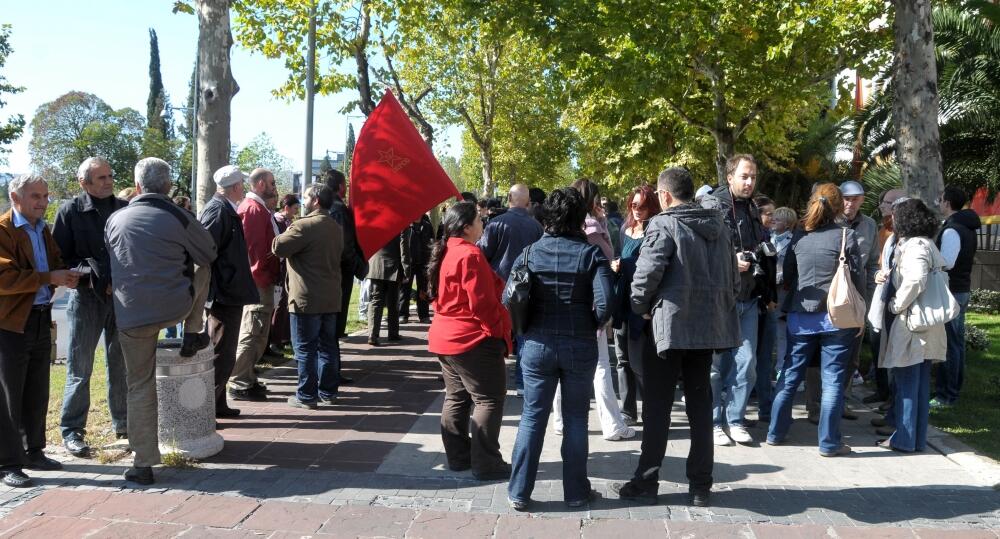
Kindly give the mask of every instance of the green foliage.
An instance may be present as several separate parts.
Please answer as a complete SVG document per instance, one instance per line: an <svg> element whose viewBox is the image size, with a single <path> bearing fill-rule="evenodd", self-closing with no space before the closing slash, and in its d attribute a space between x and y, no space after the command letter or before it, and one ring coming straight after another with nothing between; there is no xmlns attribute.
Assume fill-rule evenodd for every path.
<svg viewBox="0 0 1000 539"><path fill-rule="evenodd" d="M273 173L280 192L286 192L291 190L292 182L292 162L278 151L267 134L262 132L256 136L243 148L233 148L234 156L232 162L248 173L256 168L267 168Z"/></svg>
<svg viewBox="0 0 1000 539"><path fill-rule="evenodd" d="M133 167L140 157L146 126L145 118L136 110L129 108L114 110L95 95L74 91L63 95L53 101L39 106L31 123L32 138L29 144L32 166L47 178L53 198L59 198L74 194L79 190L75 177L77 166L86 158L92 156L103 156L110 161L118 189L131 186L133 182Z"/></svg>
<svg viewBox="0 0 1000 539"><path fill-rule="evenodd" d="M985 185L992 193L1000 189L1000 16L996 7L973 2L966 4L936 4L933 13L938 78L940 135L945 182L973 191ZM878 82L886 81L881 92L877 93L851 123L850 141L857 134L857 147L868 165L892 159L896 149L891 109L892 90L891 65L883 71Z"/></svg>
<svg viewBox="0 0 1000 539"><path fill-rule="evenodd" d="M345 145L345 151L342 171L347 179L350 179L351 164L356 143L356 139L353 126L348 122L348 133Z"/></svg>
<svg viewBox="0 0 1000 539"><path fill-rule="evenodd" d="M1000 313L1000 291L989 290L985 289L976 289L971 292L968 310L979 313L990 314Z"/></svg>
<svg viewBox="0 0 1000 539"><path fill-rule="evenodd" d="M990 338L986 331L973 325L967 325L965 328L965 341L968 349L982 351L989 349L990 343Z"/></svg>
<svg viewBox="0 0 1000 539"><path fill-rule="evenodd" d="M157 34L151 27L149 31L150 39L150 62L149 67L150 87L147 102L147 128L158 130L164 140L170 137L169 123L171 118L164 118L163 114L165 110L169 111L169 104L163 84L161 75Z"/></svg>
<svg viewBox="0 0 1000 539"><path fill-rule="evenodd" d="M277 97L303 99L305 95L305 82L309 11L312 0L233 0L232 27L235 39L243 47L273 59L281 58L288 72L288 78L271 92ZM341 71L341 65L353 56L353 46L360 33L360 4L368 3L370 8L387 8L383 2L353 2L348 0L320 1L316 0L316 38L317 64L314 87L318 95L334 94L353 87L357 82L350 72Z"/></svg>
<svg viewBox="0 0 1000 539"><path fill-rule="evenodd" d="M598 123L610 131L607 147L591 144L587 147L602 153L582 167L585 174L613 171L623 175L637 169L644 178L667 163L691 164L704 171L706 163L718 166L717 155L724 158L737 150L749 150L766 155L779 166L793 157L789 137L804 128L829 100L829 82L843 67L877 65L885 56L889 35L875 23L885 15L886 3L876 0L819 1L811 2L716 0L689 0L670 2L620 2L608 1L539 3L532 0L511 1L487 8L475 1L475 8L490 10L498 20L510 19L525 27L553 50L572 96L580 133ZM628 165L636 161L653 164Z"/></svg>
<svg viewBox="0 0 1000 539"><path fill-rule="evenodd" d="M6 163L5 154L10 152L3 146L16 140L22 134L25 123L23 115L17 114L4 120L0 117L0 164ZM12 27L8 24L1 24L0 29L0 69L4 68L7 58L13 51L9 41ZM11 94L20 93L24 88L10 84L0 72L0 110L6 105L2 97L4 93Z"/></svg>

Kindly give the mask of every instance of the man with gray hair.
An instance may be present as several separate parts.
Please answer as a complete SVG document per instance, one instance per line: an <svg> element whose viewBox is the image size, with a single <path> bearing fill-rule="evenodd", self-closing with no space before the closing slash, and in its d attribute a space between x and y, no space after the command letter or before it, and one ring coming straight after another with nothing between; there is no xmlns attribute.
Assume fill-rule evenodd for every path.
<svg viewBox="0 0 1000 539"><path fill-rule="evenodd" d="M159 158L144 158L135 165L135 187L138 194L127 207L113 214L106 224L106 241L110 254L112 279L115 284L113 297L121 344L127 369L127 421L129 441L135 455L133 465L124 475L126 480L148 485L154 482L152 466L160 462L158 443L158 408L155 379L157 342L160 330L188 319L190 313L200 313L205 305L198 303L194 275L194 265L206 267L216 259L216 245L208 231L189 213L177 207L167 195L172 187L170 166Z"/></svg>
<svg viewBox="0 0 1000 539"><path fill-rule="evenodd" d="M23 175L14 179L9 185L12 208L0 216L0 482L8 486L18 488L31 486L31 480L21 469L57 470L62 467L60 463L44 455L51 346L51 303L55 286L77 287L79 273L62 269L59 250L44 221L49 195L46 181L39 176Z"/></svg>
<svg viewBox="0 0 1000 539"><path fill-rule="evenodd" d="M108 376L108 405L114 430L119 439L127 438L125 364L122 356L111 298L112 286L110 271L110 258L104 242L104 227L111 214L129 204L114 196L114 179L110 164L103 157L88 157L78 168L77 179L82 191L75 199L65 202L58 211L51 233L59 247L65 264L84 273L79 286L69 292L67 315L69 326L69 346L66 364L67 370L60 425L64 446L76 457L88 457L90 449L85 440L87 418L90 406L90 383L96 347L103 332Z"/></svg>

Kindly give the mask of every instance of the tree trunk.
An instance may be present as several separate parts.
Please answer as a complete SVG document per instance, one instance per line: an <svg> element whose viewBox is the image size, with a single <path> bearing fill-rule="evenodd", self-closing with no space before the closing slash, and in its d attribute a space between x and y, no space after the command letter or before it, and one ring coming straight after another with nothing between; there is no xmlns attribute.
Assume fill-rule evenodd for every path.
<svg viewBox="0 0 1000 539"><path fill-rule="evenodd" d="M943 190L943 173L937 114L939 110L932 16L931 0L894 0L895 10L894 32L895 36L895 63L894 84L895 92L892 111L896 130L897 155L903 184L909 196L919 198L932 207Z"/></svg>
<svg viewBox="0 0 1000 539"><path fill-rule="evenodd" d="M482 171L483 185L482 192L484 197L491 197L495 188L494 181L494 165L491 145L485 145L480 148L482 161Z"/></svg>
<svg viewBox="0 0 1000 539"><path fill-rule="evenodd" d="M728 159L735 153L735 141L731 130L725 129L720 131L719 130L712 132L716 142L717 153L716 161L718 185L727 185L726 170L726 166Z"/></svg>
<svg viewBox="0 0 1000 539"><path fill-rule="evenodd" d="M196 0L199 20L198 105L198 131L197 144L198 178L197 208L199 212L217 190L212 176L215 171L229 163L230 143L231 99L240 90L231 72L230 51L233 41L230 29L229 0Z"/></svg>

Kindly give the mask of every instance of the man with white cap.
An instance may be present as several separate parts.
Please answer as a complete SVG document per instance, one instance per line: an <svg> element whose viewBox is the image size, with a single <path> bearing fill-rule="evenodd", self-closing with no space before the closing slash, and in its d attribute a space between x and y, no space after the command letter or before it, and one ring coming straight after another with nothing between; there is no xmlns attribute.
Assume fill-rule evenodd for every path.
<svg viewBox="0 0 1000 539"><path fill-rule="evenodd" d="M858 181L848 180L839 185L844 204L842 224L854 230L861 261L864 289L858 291L865 296L866 306L870 306L876 285L875 274L879 268L878 226L872 218L860 212L865 196L864 188ZM820 392L820 376L818 367L810 367L807 372L807 407L811 419L818 419ZM863 335L858 335L854 341L845 379L845 390L850 384L854 373L858 370ZM843 418L852 420L857 419L857 415L849 409L845 399L844 404Z"/></svg>
<svg viewBox="0 0 1000 539"><path fill-rule="evenodd" d="M200 220L213 237L219 254L211 269L211 283L208 300L208 331L213 347L216 418L237 417L239 410L230 408L226 401L226 386L235 364L242 316L244 306L259 303L257 289L252 279L243 226L236 209L245 196L244 181L247 177L237 166L229 165L218 169L213 176L219 190L201 211Z"/></svg>

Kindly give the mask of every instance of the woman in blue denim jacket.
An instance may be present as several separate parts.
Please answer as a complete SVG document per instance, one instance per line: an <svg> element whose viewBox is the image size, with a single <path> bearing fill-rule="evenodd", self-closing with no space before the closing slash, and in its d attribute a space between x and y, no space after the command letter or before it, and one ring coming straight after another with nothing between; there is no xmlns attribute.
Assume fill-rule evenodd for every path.
<svg viewBox="0 0 1000 539"><path fill-rule="evenodd" d="M570 188L555 190L545 202L543 223L546 234L524 251L513 266L518 268L527 254L527 266L532 279L528 312L529 316L521 356L525 388L522 414L512 457L513 470L508 490L509 503L516 510L527 509L534 486L545 432L557 385L562 386L563 437L562 444L564 500L570 507L582 507L592 498L592 492L587 475L588 441L588 414L591 390L597 362L596 330L610 318L609 303L612 292L612 277L608 259L597 246L589 245L582 231L587 209L579 192Z"/></svg>
<svg viewBox="0 0 1000 539"><path fill-rule="evenodd" d="M790 359L783 367L772 407L767 443L776 446L784 441L792 423L792 407L795 393L812 358L819 354L822 384L822 394L818 433L819 453L826 458L849 454L852 448L842 443L839 427L844 396L844 381L854 339L860 328L841 329L832 324L825 301L839 264L842 241L852 281L857 290L863 290L860 258L853 230L844 228L835 221L843 213L843 198L837 186L829 182L818 186L812 195L800 229L794 233L784 261L783 278L788 294L782 307L787 314L787 335Z"/></svg>

